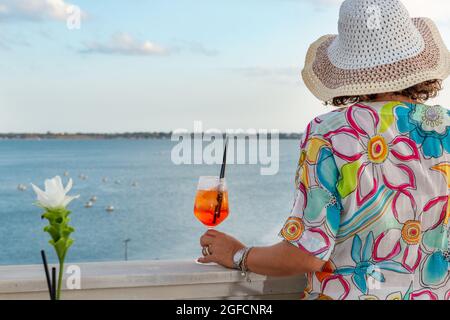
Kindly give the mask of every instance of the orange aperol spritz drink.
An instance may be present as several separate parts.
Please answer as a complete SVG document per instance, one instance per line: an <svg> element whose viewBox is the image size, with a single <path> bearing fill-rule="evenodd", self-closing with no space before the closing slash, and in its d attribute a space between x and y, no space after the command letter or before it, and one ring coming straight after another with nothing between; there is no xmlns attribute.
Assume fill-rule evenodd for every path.
<svg viewBox="0 0 450 320"><path fill-rule="evenodd" d="M228 192L225 179L221 179L218 177L200 177L194 206L194 214L200 222L209 228L214 228L224 221L229 216L229 211Z"/></svg>

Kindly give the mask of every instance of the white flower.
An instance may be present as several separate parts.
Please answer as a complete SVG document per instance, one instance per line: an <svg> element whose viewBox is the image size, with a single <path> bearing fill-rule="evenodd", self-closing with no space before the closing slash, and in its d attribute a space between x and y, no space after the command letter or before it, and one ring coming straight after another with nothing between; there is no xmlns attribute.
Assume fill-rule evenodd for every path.
<svg viewBox="0 0 450 320"><path fill-rule="evenodd" d="M31 184L34 190L37 195L37 200L39 205L46 209L52 209L65 208L73 200L79 198L79 195L75 196L68 196L67 193L71 190L73 182L71 178L64 189L61 178L57 176L50 180L45 180L45 192L40 189L33 184Z"/></svg>

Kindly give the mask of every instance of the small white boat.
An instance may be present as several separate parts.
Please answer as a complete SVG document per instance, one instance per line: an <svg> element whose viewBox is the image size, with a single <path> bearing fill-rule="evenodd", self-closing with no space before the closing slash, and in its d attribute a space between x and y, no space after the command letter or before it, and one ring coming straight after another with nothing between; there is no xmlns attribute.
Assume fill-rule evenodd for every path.
<svg viewBox="0 0 450 320"><path fill-rule="evenodd" d="M103 183L106 183L110 180L106 177L103 177L102 180Z"/></svg>
<svg viewBox="0 0 450 320"><path fill-rule="evenodd" d="M81 180L87 180L88 178L89 177L83 174L80 174L79 177Z"/></svg>
<svg viewBox="0 0 450 320"><path fill-rule="evenodd" d="M67 171L65 171L64 174L65 177L67 177L71 174Z"/></svg>
<svg viewBox="0 0 450 320"><path fill-rule="evenodd" d="M18 190L23 192L24 191L28 190L27 189L27 186L23 184L19 184L17 187Z"/></svg>
<svg viewBox="0 0 450 320"><path fill-rule="evenodd" d="M132 187L138 187L138 182L134 181L132 184Z"/></svg>
<svg viewBox="0 0 450 320"><path fill-rule="evenodd" d="M91 202L95 203L97 201L97 197L96 196L92 196L90 199L90 203Z"/></svg>
<svg viewBox="0 0 450 320"><path fill-rule="evenodd" d="M115 184L120 185L121 184L121 180L115 180Z"/></svg>
<svg viewBox="0 0 450 320"><path fill-rule="evenodd" d="M115 210L114 206L111 205L107 207L106 210L108 213L111 213L115 211Z"/></svg>
<svg viewBox="0 0 450 320"><path fill-rule="evenodd" d="M85 208L92 208L94 204L92 201L88 201L85 205Z"/></svg>

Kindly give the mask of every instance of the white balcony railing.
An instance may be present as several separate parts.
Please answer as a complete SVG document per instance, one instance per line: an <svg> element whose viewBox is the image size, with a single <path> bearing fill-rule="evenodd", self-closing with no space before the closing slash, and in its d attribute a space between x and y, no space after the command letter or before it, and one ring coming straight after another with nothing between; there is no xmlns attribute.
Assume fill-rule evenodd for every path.
<svg viewBox="0 0 450 320"><path fill-rule="evenodd" d="M250 274L251 283L245 280L238 271L230 270L217 266L207 266L199 265L192 261L134 261L130 262L116 262L84 263L76 264L81 272L80 281L81 289L68 290L63 282L62 299L198 299L298 299L305 285L305 277L273 278ZM0 299L48 299L48 292L43 267L39 265L28 266L0 266Z"/></svg>

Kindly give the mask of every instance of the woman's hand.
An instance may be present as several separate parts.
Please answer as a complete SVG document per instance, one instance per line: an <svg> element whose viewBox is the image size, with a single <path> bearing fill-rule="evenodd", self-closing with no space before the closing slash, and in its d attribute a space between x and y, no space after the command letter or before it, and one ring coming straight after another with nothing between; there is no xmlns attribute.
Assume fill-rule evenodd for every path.
<svg viewBox="0 0 450 320"><path fill-rule="evenodd" d="M200 243L202 247L209 247L210 255L203 257L198 260L201 263L208 263L212 262L217 263L225 267L229 268L233 268L233 258L236 252L245 247L243 244L234 238L224 233L214 230L208 230L200 239Z"/></svg>

